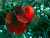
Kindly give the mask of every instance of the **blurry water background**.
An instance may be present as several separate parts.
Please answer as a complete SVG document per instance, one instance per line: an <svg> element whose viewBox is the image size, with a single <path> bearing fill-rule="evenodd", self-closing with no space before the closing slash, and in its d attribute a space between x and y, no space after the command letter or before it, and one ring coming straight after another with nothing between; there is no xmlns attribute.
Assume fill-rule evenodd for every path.
<svg viewBox="0 0 50 38"><path fill-rule="evenodd" d="M0 0L0 38L50 38L50 0ZM36 17L36 19L31 21L31 22L26 28L25 32L24 33L20 35L16 35L15 33L11 34L9 33L7 28L6 27L5 18L7 14L13 11L16 6L20 5L23 4L29 5L33 7L36 14L37 19Z"/></svg>

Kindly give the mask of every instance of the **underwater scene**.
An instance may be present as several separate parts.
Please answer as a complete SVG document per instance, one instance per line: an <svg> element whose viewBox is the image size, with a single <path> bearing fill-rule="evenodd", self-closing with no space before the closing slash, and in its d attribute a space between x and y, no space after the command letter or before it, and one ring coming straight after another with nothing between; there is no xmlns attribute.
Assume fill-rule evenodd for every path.
<svg viewBox="0 0 50 38"><path fill-rule="evenodd" d="M0 0L0 38L50 38L50 0Z"/></svg>

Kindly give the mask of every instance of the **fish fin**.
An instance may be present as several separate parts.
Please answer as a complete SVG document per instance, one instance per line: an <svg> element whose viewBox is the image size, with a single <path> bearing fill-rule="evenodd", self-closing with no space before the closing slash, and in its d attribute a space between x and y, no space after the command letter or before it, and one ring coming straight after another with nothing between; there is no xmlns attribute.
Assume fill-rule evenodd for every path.
<svg viewBox="0 0 50 38"><path fill-rule="evenodd" d="M34 19L32 20L36 19L36 15L34 14L32 19Z"/></svg>
<svg viewBox="0 0 50 38"><path fill-rule="evenodd" d="M23 32L24 34L25 28L16 28L15 33L18 35L22 34Z"/></svg>
<svg viewBox="0 0 50 38"><path fill-rule="evenodd" d="M28 23L28 21L27 21L25 16L22 14L18 14L17 17L18 21L19 21L23 23Z"/></svg>
<svg viewBox="0 0 50 38"><path fill-rule="evenodd" d="M5 19L6 22L11 23L12 23L13 18L12 20L13 16L13 14L15 13L11 12L9 13L8 14Z"/></svg>
<svg viewBox="0 0 50 38"><path fill-rule="evenodd" d="M15 30L16 29L12 27L11 24L6 24L6 26L8 30L11 34L13 34Z"/></svg>
<svg viewBox="0 0 50 38"><path fill-rule="evenodd" d="M20 5L18 6L13 10L17 13L15 14L23 14L24 12L22 8L22 5Z"/></svg>
<svg viewBox="0 0 50 38"><path fill-rule="evenodd" d="M16 30L15 28L15 33L18 35L22 34L23 32L24 34L25 29L27 26L27 24L25 23L19 22L17 25Z"/></svg>
<svg viewBox="0 0 50 38"><path fill-rule="evenodd" d="M23 6L21 5L17 5L19 6L15 7L14 11L17 9L19 9Z"/></svg>
<svg viewBox="0 0 50 38"><path fill-rule="evenodd" d="M16 11L16 9L19 9L23 6L21 5L17 5L19 6L15 7L14 11Z"/></svg>
<svg viewBox="0 0 50 38"><path fill-rule="evenodd" d="M13 24L15 28L15 32L17 35L21 35L20 34L24 33L25 29L27 26L27 24L25 23L19 22L21 21L15 21L17 22ZM10 25L10 27L11 27L11 26Z"/></svg>

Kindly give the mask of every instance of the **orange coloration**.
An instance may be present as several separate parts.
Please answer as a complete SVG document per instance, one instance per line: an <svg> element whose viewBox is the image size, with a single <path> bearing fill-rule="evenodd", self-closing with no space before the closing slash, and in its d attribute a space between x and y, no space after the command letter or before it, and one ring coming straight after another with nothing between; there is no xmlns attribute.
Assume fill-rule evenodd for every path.
<svg viewBox="0 0 50 38"><path fill-rule="evenodd" d="M12 34L15 32L18 36L19 35L23 33L24 33L25 29L27 26L26 22L27 23L32 21L31 20L36 18L36 15L35 15L33 7L32 7L28 5L25 7L25 12L23 11L22 6L23 5L20 5L16 7L14 11L15 11L15 13L13 12L8 13L8 14L5 19L5 21L9 23L10 24L6 24L6 26L9 32ZM34 17L33 18L33 16L34 16Z"/></svg>
<svg viewBox="0 0 50 38"><path fill-rule="evenodd" d="M32 16L30 15L34 14L34 11L33 7L32 7L29 5L28 4L25 8L25 11L27 15Z"/></svg>
<svg viewBox="0 0 50 38"><path fill-rule="evenodd" d="M28 5L25 7L25 11L28 16L26 16L26 19L30 22L32 20L34 13L35 15L34 11L33 7L32 7ZM35 16L34 18L36 18Z"/></svg>

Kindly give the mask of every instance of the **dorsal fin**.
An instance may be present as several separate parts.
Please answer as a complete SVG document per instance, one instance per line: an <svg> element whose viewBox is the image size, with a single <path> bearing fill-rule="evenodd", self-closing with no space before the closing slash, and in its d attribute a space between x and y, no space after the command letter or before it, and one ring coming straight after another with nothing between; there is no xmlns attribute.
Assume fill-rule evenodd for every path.
<svg viewBox="0 0 50 38"><path fill-rule="evenodd" d="M13 10L17 13L15 14L22 14L24 12L22 8L22 5L20 5L18 6Z"/></svg>

